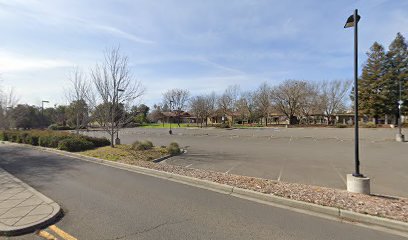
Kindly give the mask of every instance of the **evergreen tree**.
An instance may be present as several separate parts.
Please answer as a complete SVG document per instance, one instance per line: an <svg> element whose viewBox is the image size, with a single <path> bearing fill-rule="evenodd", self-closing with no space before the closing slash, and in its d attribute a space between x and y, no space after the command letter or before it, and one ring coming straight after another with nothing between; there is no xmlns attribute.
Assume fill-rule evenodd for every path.
<svg viewBox="0 0 408 240"><path fill-rule="evenodd" d="M390 45L389 50L386 55L386 69L387 71L385 75L386 82L387 100L387 105L386 111L394 116L398 117L398 104L400 91L399 90L399 84L401 81L402 89L402 99L404 103L402 110L403 113L407 111L408 95L408 45L401 33L398 33L396 37Z"/></svg>
<svg viewBox="0 0 408 240"><path fill-rule="evenodd" d="M360 97L359 109L361 113L375 118L377 119L388 112L385 111L387 102L387 97L388 97L384 88L386 84L386 79L383 77L386 73L385 62L386 64L386 55L383 46L376 42L375 42L367 53L367 60L362 70L362 75L359 81L359 99Z"/></svg>

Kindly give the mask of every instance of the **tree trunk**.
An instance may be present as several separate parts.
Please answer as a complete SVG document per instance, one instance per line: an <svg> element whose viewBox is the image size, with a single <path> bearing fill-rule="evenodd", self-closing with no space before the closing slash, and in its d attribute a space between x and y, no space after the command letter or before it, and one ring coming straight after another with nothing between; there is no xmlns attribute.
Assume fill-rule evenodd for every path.
<svg viewBox="0 0 408 240"><path fill-rule="evenodd" d="M76 117L76 134L79 135L79 115L77 112Z"/></svg>
<svg viewBox="0 0 408 240"><path fill-rule="evenodd" d="M294 116L290 116L289 119L289 123L290 125L297 124L297 118Z"/></svg>

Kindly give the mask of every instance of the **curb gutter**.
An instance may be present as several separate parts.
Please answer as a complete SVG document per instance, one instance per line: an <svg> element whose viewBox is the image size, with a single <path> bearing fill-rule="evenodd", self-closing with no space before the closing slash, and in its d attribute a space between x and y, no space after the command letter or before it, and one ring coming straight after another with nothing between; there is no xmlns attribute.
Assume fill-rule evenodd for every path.
<svg viewBox="0 0 408 240"><path fill-rule="evenodd" d="M260 201L275 205L278 207L291 208L305 211L308 214L315 214L332 218L343 221L343 220L365 224L368 226L373 226L393 230L398 234L408 237L408 223L385 218L378 217L333 207L324 206L290 199L273 195L235 187L210 181L172 173L122 163L114 162L97 158L85 156L75 153L41 147L22 144L8 143L10 144L27 147L38 150L70 157L85 161L97 163L122 169L155 177L157 177L209 190L255 201Z"/></svg>

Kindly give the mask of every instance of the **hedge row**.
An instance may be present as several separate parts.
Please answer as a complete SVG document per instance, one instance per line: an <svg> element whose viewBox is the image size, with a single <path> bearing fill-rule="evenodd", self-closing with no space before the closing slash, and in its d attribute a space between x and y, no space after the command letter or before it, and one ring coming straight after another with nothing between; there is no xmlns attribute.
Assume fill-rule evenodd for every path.
<svg viewBox="0 0 408 240"><path fill-rule="evenodd" d="M34 146L39 146L52 148L56 148L62 150L73 152L83 151L91 149L110 145L110 141L105 138L99 138L73 134L64 132L46 131L35 130L29 131L18 131L0 131L0 140L5 141L20 143L30 144Z"/></svg>

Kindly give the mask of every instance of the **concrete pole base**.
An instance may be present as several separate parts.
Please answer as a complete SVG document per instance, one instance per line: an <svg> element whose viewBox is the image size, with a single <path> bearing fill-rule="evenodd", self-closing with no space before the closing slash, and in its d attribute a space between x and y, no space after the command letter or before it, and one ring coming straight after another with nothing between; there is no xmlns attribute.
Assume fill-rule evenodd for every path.
<svg viewBox="0 0 408 240"><path fill-rule="evenodd" d="M366 177L356 177L351 174L347 174L347 191L355 193L370 194L370 179Z"/></svg>
<svg viewBox="0 0 408 240"><path fill-rule="evenodd" d="M115 145L120 145L121 143L119 138L116 138L115 141Z"/></svg>
<svg viewBox="0 0 408 240"><path fill-rule="evenodd" d="M396 136L396 141L399 142L404 142L405 140L405 138L403 134L401 134L397 133Z"/></svg>

